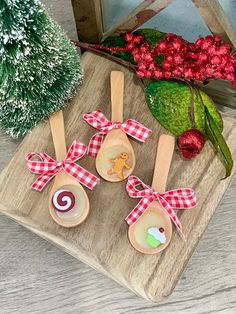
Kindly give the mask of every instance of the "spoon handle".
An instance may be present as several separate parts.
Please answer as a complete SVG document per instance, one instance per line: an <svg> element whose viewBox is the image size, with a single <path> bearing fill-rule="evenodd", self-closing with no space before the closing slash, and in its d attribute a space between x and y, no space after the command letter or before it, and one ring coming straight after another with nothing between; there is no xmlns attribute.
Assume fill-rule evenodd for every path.
<svg viewBox="0 0 236 314"><path fill-rule="evenodd" d="M111 118L112 122L123 122L123 104L124 84L124 73L120 71L113 71L112 70L110 79L111 83L111 110L112 114Z"/></svg>
<svg viewBox="0 0 236 314"><path fill-rule="evenodd" d="M50 120L50 123L53 141L57 160L60 161L64 159L67 153L66 146L65 136L64 121L62 109L51 116L49 120Z"/></svg>
<svg viewBox="0 0 236 314"><path fill-rule="evenodd" d="M165 192L168 175L174 150L175 144L175 140L174 136L169 135L165 134L162 134L159 139L159 140L156 157L155 166L152 185L153 189L158 192L161 193Z"/></svg>

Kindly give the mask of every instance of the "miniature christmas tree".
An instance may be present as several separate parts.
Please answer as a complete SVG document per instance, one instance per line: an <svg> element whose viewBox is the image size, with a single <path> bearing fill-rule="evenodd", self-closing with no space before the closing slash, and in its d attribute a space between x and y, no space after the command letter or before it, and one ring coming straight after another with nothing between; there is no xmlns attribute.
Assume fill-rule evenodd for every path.
<svg viewBox="0 0 236 314"><path fill-rule="evenodd" d="M48 117L54 112L60 109L65 103L67 99L71 96L82 79L82 73L78 53L74 47L58 25L48 16L42 4L37 0L0 0L0 127L6 130L11 136L16 137L26 134L29 131L40 121Z"/></svg>

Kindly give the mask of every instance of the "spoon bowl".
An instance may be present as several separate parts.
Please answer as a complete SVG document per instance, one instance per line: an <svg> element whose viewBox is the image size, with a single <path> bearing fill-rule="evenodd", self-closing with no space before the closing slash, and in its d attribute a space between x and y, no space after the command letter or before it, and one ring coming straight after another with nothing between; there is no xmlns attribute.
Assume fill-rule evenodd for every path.
<svg viewBox="0 0 236 314"><path fill-rule="evenodd" d="M60 172L55 178L53 186L50 192L49 199L49 211L51 216L55 222L64 227L74 227L82 223L87 217L89 213L89 202L88 197L86 193L81 184L77 182L72 178L64 172Z"/></svg>
<svg viewBox="0 0 236 314"><path fill-rule="evenodd" d="M155 254L160 252L166 248L169 244L171 240L172 234L172 225L169 216L163 212L163 210L157 201L154 201L150 206L146 212L141 216L137 222L130 226L128 233L129 239L133 247L137 250L142 253L149 254ZM165 233L166 241L162 244L156 248L149 245L147 241L148 234L148 230L151 228L159 228L157 229L163 228Z"/></svg>
<svg viewBox="0 0 236 314"><path fill-rule="evenodd" d="M97 171L102 178L110 182L117 182L125 180L133 171L135 166L135 156L133 148L125 132L120 129L112 129L106 136L96 158L96 167ZM124 82L124 73L119 71L111 71L111 106L112 116L111 121L115 123L123 121L123 104Z"/></svg>
<svg viewBox="0 0 236 314"><path fill-rule="evenodd" d="M127 135L123 131L118 129L114 129L108 133L100 149L96 159L96 167L97 171L101 177L108 181L113 182L118 182L126 179L132 172L135 166L135 155L132 146L129 141ZM115 173L109 175L109 172L113 165L111 161L117 159L122 153L126 153L128 155L127 164L130 168L123 168L123 178Z"/></svg>

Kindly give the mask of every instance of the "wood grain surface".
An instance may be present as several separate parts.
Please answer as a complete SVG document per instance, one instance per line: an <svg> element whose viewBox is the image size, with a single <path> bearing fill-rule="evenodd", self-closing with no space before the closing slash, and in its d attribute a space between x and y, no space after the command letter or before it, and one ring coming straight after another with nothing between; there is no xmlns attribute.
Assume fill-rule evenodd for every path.
<svg viewBox="0 0 236 314"><path fill-rule="evenodd" d="M17 221L44 238L54 243L67 252L117 281L142 297L155 301L159 301L171 293L195 247L206 227L216 207L231 179L220 181L224 174L224 168L208 142L202 154L190 162L183 161L178 154L174 154L167 186L168 189L179 187L190 187L194 188L198 196L199 205L193 210L184 211L179 214L184 227L187 240L186 244L174 231L171 244L163 253L155 256L146 256L135 251L131 246L127 238L127 226L123 220L137 202L128 198L125 189L126 181L115 184L103 181L93 192L88 191L91 209L89 218L80 226L69 230L59 226L52 220L48 212L48 194L51 188L48 184L42 194L31 190L30 186L36 176L29 173L25 166L24 157L29 151L47 152L50 156L54 156L54 151L50 129L49 122L44 122L33 130L32 134L26 136L13 158L0 176L0 211ZM76 138L87 144L94 130L82 120L82 113L100 108L109 118L110 114L110 74L112 70L123 70L125 75L124 110L124 119L131 117L152 128L153 134L145 145L132 141L137 160L136 168L134 173L147 183L151 184L155 159L155 154L158 136L164 131L150 114L143 114L147 109L144 93L135 75L108 60L89 53L83 55L82 59L85 75L84 83L70 104L64 111L66 136L68 147ZM225 135L234 157L236 157L236 122L233 118L225 117ZM81 165L95 173L95 163L93 158L88 157L81 160Z"/></svg>
<svg viewBox="0 0 236 314"><path fill-rule="evenodd" d="M86 313L132 313L139 314L159 313L188 314L219 313L234 314L236 310L236 250L235 246L236 234L235 222L236 218L236 201L235 197L236 189L236 181L234 180L217 209L197 248L191 258L185 271L171 296L165 301L157 305L153 304L138 297L116 283L48 243L3 215L0 215L0 312L4 314L20 313L46 313L65 314L78 313L82 314ZM69 0L43 0L47 5L52 8L51 12L67 31L72 39L76 33L73 20L70 15L72 11ZM0 170L4 167L18 147L19 141L14 141L0 131ZM232 115L236 112L232 111Z"/></svg>

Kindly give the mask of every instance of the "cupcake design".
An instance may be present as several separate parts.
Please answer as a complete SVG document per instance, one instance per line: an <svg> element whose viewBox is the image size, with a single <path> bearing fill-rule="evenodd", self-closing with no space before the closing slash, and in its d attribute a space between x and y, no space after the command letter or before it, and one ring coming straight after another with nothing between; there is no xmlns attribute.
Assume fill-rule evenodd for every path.
<svg viewBox="0 0 236 314"><path fill-rule="evenodd" d="M66 190L60 189L54 193L52 200L53 205L56 210L60 212L66 212L72 210L75 205L75 197L73 193L68 190Z"/></svg>
<svg viewBox="0 0 236 314"><path fill-rule="evenodd" d="M165 243L166 241L166 237L164 232L164 228L160 227L161 228L155 227L150 227L149 229L148 227L146 241L149 247L150 246L152 248L156 248L160 246L160 245Z"/></svg>

